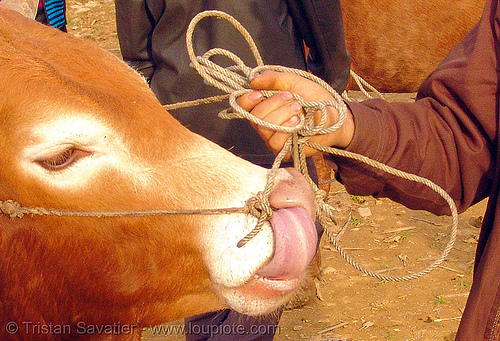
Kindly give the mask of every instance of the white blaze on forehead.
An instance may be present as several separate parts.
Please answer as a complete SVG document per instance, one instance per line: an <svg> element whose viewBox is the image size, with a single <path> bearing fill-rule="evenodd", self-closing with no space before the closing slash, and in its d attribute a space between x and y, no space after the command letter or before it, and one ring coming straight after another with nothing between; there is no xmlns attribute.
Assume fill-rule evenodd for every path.
<svg viewBox="0 0 500 341"><path fill-rule="evenodd" d="M33 144L30 148L26 150L30 157L37 157L47 155L47 148L52 148L56 150L61 145L79 145L83 147L99 145L103 143L111 134L112 130L97 119L90 120L85 118L73 117L56 120L52 120L44 124L35 125L31 131L30 136L31 143Z"/></svg>
<svg viewBox="0 0 500 341"><path fill-rule="evenodd" d="M55 119L49 122L35 125L27 136L28 146L23 150L21 158L21 166L26 171L57 187L77 187L85 185L95 174L104 169L116 169L135 177L139 174L147 173L148 169L132 158L127 146L122 140L119 134L99 120L80 117L73 117L69 118ZM65 169L57 171L50 171L42 167L37 161L49 159L71 148L75 148L90 153L86 156Z"/></svg>

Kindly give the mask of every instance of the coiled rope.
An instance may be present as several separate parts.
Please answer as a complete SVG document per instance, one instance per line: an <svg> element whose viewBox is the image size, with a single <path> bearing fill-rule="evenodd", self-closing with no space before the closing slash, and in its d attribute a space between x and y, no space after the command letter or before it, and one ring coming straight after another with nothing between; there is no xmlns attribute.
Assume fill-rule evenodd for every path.
<svg viewBox="0 0 500 341"><path fill-rule="evenodd" d="M225 92L227 94L164 106L169 110L211 103L228 99L232 109L223 110L218 116L227 119L246 119L255 124L278 131L291 134L281 151L277 155L268 176L268 180L264 190L248 200L245 207L191 210L102 211L78 211L32 207L24 207L12 200L0 201L0 211L12 218L21 218L26 214L39 215L90 217L128 217L191 214L216 214L251 213L259 219L253 230L238 242L238 247L242 247L260 231L263 225L272 215L272 209L269 200L269 195L273 187L277 170L288 153L293 157L294 165L307 179L315 191L316 214L318 219L323 226L330 241L342 257L357 270L376 278L388 281L404 281L418 278L430 272L442 263L453 247L458 229L458 213L452 198L441 188L427 179L395 169L361 155L322 145L309 141L311 136L332 133L341 127L347 116L347 108L340 95L328 84L319 78L305 71L274 65L265 65L251 36L241 24L228 14L220 11L205 11L194 17L188 28L186 39L188 54L193 66L207 83ZM393 175L427 186L444 198L450 208L452 219L450 238L440 256L431 264L419 272L402 276L385 275L366 269L350 256L339 244L330 226L335 223L334 208L325 202L326 192L318 188L308 173L304 149L306 146L322 152L353 159ZM257 118L239 106L236 101L238 97L252 90L248 82L263 70L270 70L294 73L320 84L333 96L334 100L307 102L297 94L293 94L294 99L305 109L299 116L299 123L293 127L286 127L275 125ZM192 38L196 24L205 17L223 18L228 21L241 33L248 43L257 63L255 68L248 67L232 52L218 48L211 49L202 56L196 56L194 52ZM223 55L235 63L227 68L220 67L209 59L216 55ZM331 126L325 126L328 118L327 110L329 106L336 108L339 113L339 120ZM278 92L276 91L262 91L263 96L268 97ZM319 122L315 124L315 114L321 112Z"/></svg>

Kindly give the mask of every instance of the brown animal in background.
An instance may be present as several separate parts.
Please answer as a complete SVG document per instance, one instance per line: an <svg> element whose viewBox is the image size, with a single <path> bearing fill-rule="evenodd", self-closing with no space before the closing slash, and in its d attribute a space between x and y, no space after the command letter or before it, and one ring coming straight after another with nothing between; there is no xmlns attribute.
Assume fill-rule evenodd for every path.
<svg viewBox="0 0 500 341"><path fill-rule="evenodd" d="M271 312L289 299L304 277L305 271L317 248L317 233L312 218L314 214L313 194L306 180L295 171L282 169L269 198L276 211L256 236L240 249L236 243L255 227L256 218L246 213L115 218L30 216L15 218L0 214L0 340L140 340L141 328L199 313L230 307L243 313L256 315ZM186 129L164 110L141 76L116 57L94 45L28 19L15 12L0 7L0 200L13 199L25 206L91 211L112 210L192 209L240 207L266 185L268 170L249 163Z"/></svg>
<svg viewBox="0 0 500 341"><path fill-rule="evenodd" d="M352 69L377 89L384 92L414 92L425 78L478 21L485 4L485 0L433 0L429 1L419 0L341 0L347 48L352 58Z"/></svg>

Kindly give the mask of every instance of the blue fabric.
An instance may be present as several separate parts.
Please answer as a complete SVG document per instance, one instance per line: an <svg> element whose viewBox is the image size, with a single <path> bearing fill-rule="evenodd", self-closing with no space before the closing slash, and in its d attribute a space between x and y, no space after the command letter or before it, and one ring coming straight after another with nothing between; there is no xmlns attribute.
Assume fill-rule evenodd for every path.
<svg viewBox="0 0 500 341"><path fill-rule="evenodd" d="M45 0L44 3L48 24L54 27L59 28L66 24L65 9L65 0Z"/></svg>

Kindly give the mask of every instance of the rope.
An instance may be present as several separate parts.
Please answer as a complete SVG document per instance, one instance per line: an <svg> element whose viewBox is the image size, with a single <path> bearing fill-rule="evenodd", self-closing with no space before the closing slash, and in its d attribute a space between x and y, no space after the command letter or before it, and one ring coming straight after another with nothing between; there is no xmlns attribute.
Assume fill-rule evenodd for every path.
<svg viewBox="0 0 500 341"><path fill-rule="evenodd" d="M428 187L441 196L447 203L450 209L452 218L452 226L449 240L438 258L426 268L418 272L403 276L394 276L384 275L368 270L362 266L355 260L339 245L338 241L329 229L324 229L332 244L343 258L356 269L366 274L381 280L392 281L403 281L415 279L423 276L436 268L445 260L455 243L458 229L458 213L454 202L450 195L443 189L428 179L390 167L380 162L371 159L362 155L335 148L329 147L319 144L307 141L306 145L319 151L332 154L340 157L349 158L383 171L387 173L413 182L422 184Z"/></svg>
<svg viewBox="0 0 500 341"><path fill-rule="evenodd" d="M365 87L372 91L377 98L379 98L384 99L384 98L383 94L379 92L379 91L360 76L352 70L350 70L350 74L353 79L360 90L368 99L370 99L374 98L365 88ZM347 90L343 92L342 97L350 102L351 100L348 95L348 91Z"/></svg>
<svg viewBox="0 0 500 341"><path fill-rule="evenodd" d="M185 108L203 105L218 102L220 102L229 98L229 95L217 95L219 96L215 96L204 98L198 99L190 101L186 101L177 103L163 105L164 108L168 111Z"/></svg>
<svg viewBox="0 0 500 341"><path fill-rule="evenodd" d="M193 67L204 79L209 84L228 94L164 106L170 110L229 99L232 110L223 110L218 116L227 119L246 119L255 124L270 129L291 134L276 157L269 173L264 190L248 200L245 207L191 210L102 211L78 211L51 209L36 207L23 207L18 203L11 200L0 202L0 211L12 218L21 218L24 214L43 215L89 217L128 217L191 214L217 214L250 213L257 217L257 224L247 235L238 242L238 247L242 247L260 231L263 225L272 215L272 208L269 202L269 196L274 185L276 174L283 160L288 154L292 155L295 167L304 175L315 191L316 214L331 242L339 253L347 262L360 271L373 277L388 281L403 281L418 278L430 272L442 263L453 247L458 229L458 215L456 207L450 196L441 188L427 179L395 169L361 155L311 142L310 137L315 135L332 133L341 127L347 116L347 108L341 97L328 83L306 71L274 65L264 65L258 49L248 31L237 21L226 13L218 11L205 11L195 16L188 27L186 39L188 54ZM452 219L450 239L438 259L421 271L403 276L382 275L364 268L347 253L338 242L330 228L331 224L336 224L334 215L335 209L324 201L328 193L319 188L309 176L304 149L306 146L322 152L353 159L388 173L427 186L444 198L450 208ZM299 124L293 127L282 127L259 119L239 106L236 101L238 97L252 91L248 81L264 70L294 73L317 83L324 87L335 99L327 101L306 101L297 94L293 94L294 99L304 108L304 113L300 114ZM253 68L248 67L232 52L218 48L209 50L202 56L196 56L194 52L192 38L196 24L205 17L223 18L232 24L245 38L254 56L257 66ZM210 58L216 55L225 56L235 64L225 69L212 62ZM339 112L339 120L334 124L327 126L328 114L328 107L334 107ZM264 97L271 96L279 91L262 91ZM320 112L320 121L315 124L315 115Z"/></svg>
<svg viewBox="0 0 500 341"><path fill-rule="evenodd" d="M123 217L138 217L155 216L178 215L216 215L238 213L251 213L251 210L247 207L241 207L214 209L177 210L141 210L119 211L84 211L74 210L50 209L39 207L22 207L19 203L12 200L7 200L5 201L0 201L0 211L4 214L9 216L12 218L21 218L25 215L54 216L65 217L94 217L98 218Z"/></svg>

